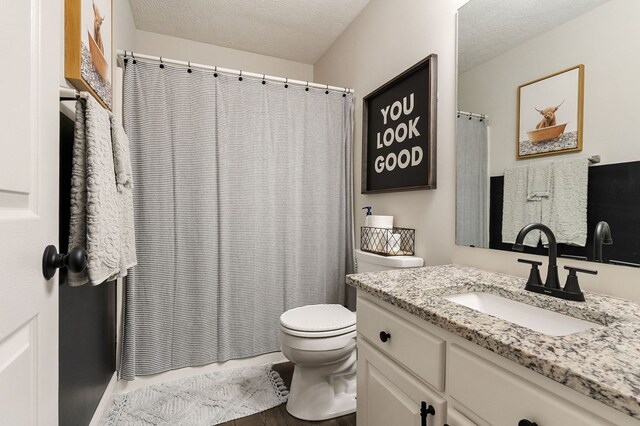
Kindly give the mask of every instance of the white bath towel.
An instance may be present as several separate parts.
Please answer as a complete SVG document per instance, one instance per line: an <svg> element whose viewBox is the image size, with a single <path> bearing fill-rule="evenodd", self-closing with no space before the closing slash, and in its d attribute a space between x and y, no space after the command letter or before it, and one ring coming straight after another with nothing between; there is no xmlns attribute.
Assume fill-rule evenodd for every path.
<svg viewBox="0 0 640 426"><path fill-rule="evenodd" d="M549 199L542 202L542 223L546 224L554 232L557 242L560 243L585 247L587 237L587 206L588 184L588 161L585 157L576 159L551 162L551 189ZM549 243L543 234L542 239L544 246Z"/></svg>
<svg viewBox="0 0 640 426"><path fill-rule="evenodd" d="M528 166L518 166L520 167L509 168L505 170L503 202L502 241L505 243L513 244L520 229L526 225L533 222L539 222L533 214L533 210L527 205L528 193ZM524 241L525 245L533 247L537 246L540 239L540 231L535 230L528 233Z"/></svg>
<svg viewBox="0 0 640 426"><path fill-rule="evenodd" d="M120 240L121 244L120 255L120 267L119 276L123 277L127 275L129 269L137 264L134 225L133 194L133 176L130 158L129 141L124 129L118 119L111 113L111 130L112 144L118 200L118 209L120 213Z"/></svg>
<svg viewBox="0 0 640 426"><path fill-rule="evenodd" d="M76 102L76 115L72 164L71 205L69 247L83 247L87 252L87 269L81 273L68 273L69 286L77 286L90 282L93 286L120 276L122 243L122 214L120 210L122 197L118 195L111 128L110 113L99 105L97 101L86 92L82 92L80 101ZM121 178L126 186L126 164L122 161L118 166L122 170Z"/></svg>

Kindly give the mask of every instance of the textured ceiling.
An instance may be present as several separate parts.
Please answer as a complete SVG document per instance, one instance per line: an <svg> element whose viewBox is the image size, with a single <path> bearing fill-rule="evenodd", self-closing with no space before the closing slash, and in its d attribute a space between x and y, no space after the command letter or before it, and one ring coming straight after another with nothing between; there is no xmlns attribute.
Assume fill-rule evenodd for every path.
<svg viewBox="0 0 640 426"><path fill-rule="evenodd" d="M187 39L291 60L309 64L315 63L366 5L370 0L186 0L170 1L148 0L129 0L137 29L183 38Z"/></svg>
<svg viewBox="0 0 640 426"><path fill-rule="evenodd" d="M459 61L459 73L465 72L487 61L592 9L604 3L609 0L472 0L459 9L458 43Z"/></svg>

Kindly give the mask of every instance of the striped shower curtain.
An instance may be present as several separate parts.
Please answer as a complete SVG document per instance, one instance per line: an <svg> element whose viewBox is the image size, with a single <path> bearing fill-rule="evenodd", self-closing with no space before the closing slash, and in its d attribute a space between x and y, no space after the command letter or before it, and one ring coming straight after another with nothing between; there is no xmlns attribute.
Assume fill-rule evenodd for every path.
<svg viewBox="0 0 640 426"><path fill-rule="evenodd" d="M345 274L352 272L352 170L353 96L294 86L237 77L167 66L139 61L127 63L124 76L124 113L126 130L130 138L134 183L135 222L138 263L125 282L125 302L120 377L127 379L179 368L246 357L279 350L278 334L279 314L290 308L315 303L345 303Z"/></svg>

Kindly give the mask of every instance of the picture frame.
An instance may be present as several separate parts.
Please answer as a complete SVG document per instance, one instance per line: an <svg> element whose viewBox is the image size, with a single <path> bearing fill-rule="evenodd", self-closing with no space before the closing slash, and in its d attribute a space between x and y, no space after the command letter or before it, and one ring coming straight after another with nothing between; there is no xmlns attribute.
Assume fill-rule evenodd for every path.
<svg viewBox="0 0 640 426"><path fill-rule="evenodd" d="M516 158L519 159L581 151L583 142L584 77L584 65L581 64L518 86L517 97L518 107L517 111Z"/></svg>
<svg viewBox="0 0 640 426"><path fill-rule="evenodd" d="M113 80L112 59L112 49L113 7L112 0L65 0L65 77L77 90L89 92L100 104L108 110L112 110L112 84Z"/></svg>
<svg viewBox="0 0 640 426"><path fill-rule="evenodd" d="M437 54L431 54L399 75L395 77L364 97L363 108L361 193L366 194L397 191L432 189L436 188L437 84Z"/></svg>

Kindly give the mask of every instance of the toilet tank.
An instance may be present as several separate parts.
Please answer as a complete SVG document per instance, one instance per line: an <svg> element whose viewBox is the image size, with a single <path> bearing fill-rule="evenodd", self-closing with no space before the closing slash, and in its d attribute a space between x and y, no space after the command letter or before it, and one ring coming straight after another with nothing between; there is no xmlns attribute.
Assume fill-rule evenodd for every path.
<svg viewBox="0 0 640 426"><path fill-rule="evenodd" d="M383 256L363 251L355 249L356 265L356 273L382 271L395 269L399 269L421 267L424 265L424 260L421 258L413 256Z"/></svg>

